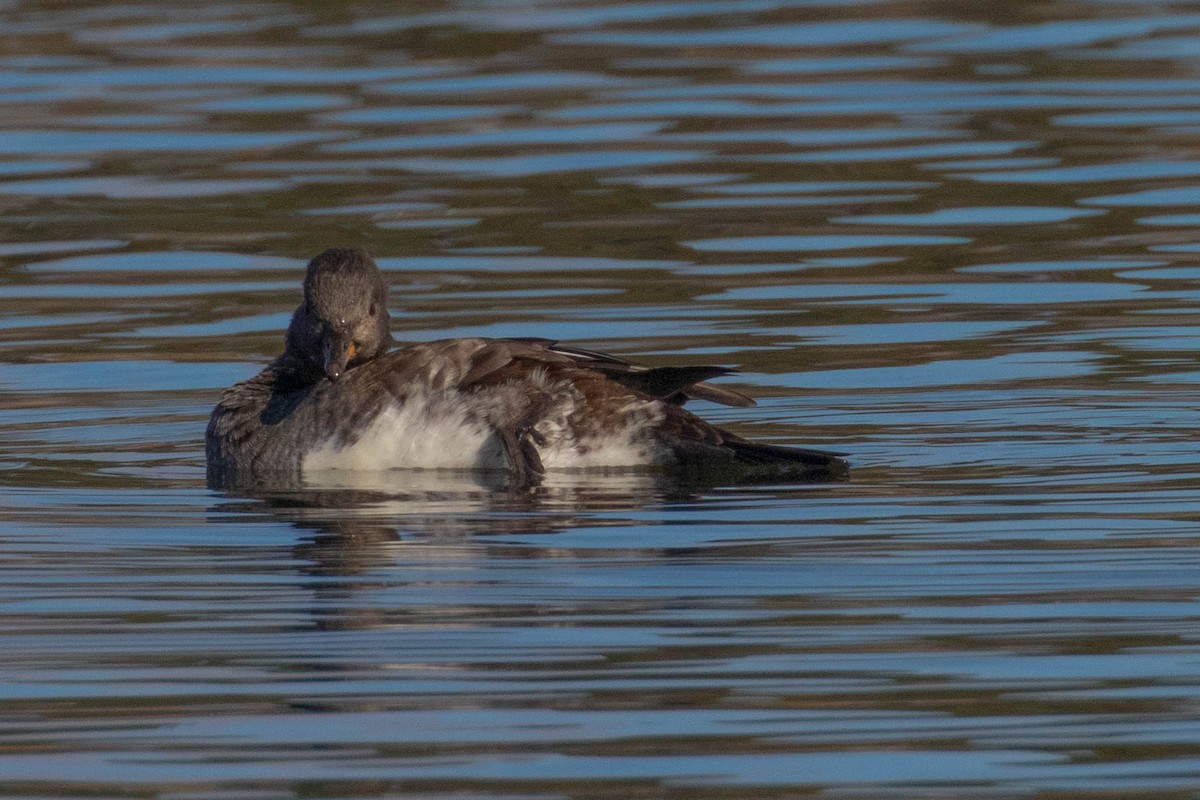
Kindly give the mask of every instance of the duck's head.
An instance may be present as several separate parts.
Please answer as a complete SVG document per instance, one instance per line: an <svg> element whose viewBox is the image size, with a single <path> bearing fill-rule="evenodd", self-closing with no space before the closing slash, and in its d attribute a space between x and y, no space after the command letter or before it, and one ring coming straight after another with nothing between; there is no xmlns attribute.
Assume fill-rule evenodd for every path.
<svg viewBox="0 0 1200 800"><path fill-rule="evenodd" d="M350 368L386 352L392 343L387 305L387 289L376 264L364 251L350 248L332 248L321 253L309 263L304 281L304 300L293 315L286 337L287 354L303 362L308 372L336 381Z"/></svg>

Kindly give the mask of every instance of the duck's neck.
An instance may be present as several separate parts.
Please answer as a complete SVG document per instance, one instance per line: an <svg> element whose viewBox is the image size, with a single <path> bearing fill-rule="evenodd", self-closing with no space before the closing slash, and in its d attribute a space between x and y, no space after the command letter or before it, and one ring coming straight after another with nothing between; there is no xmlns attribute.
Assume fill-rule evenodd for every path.
<svg viewBox="0 0 1200 800"><path fill-rule="evenodd" d="M306 388L327 379L321 368L310 361L298 356L289 349L276 358L264 372L264 377L268 377L274 391L285 392L295 391Z"/></svg>

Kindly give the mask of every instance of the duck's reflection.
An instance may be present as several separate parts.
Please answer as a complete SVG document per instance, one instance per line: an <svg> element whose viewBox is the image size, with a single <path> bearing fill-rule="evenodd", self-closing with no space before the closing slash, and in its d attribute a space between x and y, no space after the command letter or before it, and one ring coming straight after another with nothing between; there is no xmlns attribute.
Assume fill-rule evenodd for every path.
<svg viewBox="0 0 1200 800"><path fill-rule="evenodd" d="M422 582L463 582L465 599L470 596L468 586L498 564L553 557L560 551L548 546L531 547L503 538L558 533L582 526L621 524L621 511L633 512L697 498L711 483L643 471L564 473L533 487L515 483L504 472L406 471L397 473L333 474L295 486L222 488L216 519L239 525L267 520L284 521L302 533L291 549L291 569L303 576L316 601L311 614L314 625L323 630L367 629L402 624L412 610L368 601L382 587L417 586Z"/></svg>
<svg viewBox="0 0 1200 800"><path fill-rule="evenodd" d="M556 533L594 522L597 514L636 509L695 499L717 484L711 478L635 470L559 474L535 486L520 483L504 472L492 471L417 470L364 473L338 472L311 477L295 485L217 487L227 499L220 506L221 518L245 520L268 518L286 521L304 533L295 553L318 574L350 576L397 558L397 547L409 539L430 545L457 544L480 537Z"/></svg>

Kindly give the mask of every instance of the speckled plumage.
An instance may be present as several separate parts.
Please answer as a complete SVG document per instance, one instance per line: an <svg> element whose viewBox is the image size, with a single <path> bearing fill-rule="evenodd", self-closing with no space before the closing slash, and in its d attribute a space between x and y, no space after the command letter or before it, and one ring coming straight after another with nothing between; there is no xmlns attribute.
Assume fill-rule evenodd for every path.
<svg viewBox="0 0 1200 800"><path fill-rule="evenodd" d="M205 439L210 478L221 485L290 481L331 469L358 470L453 467L509 469L520 480L534 481L548 469L632 466L732 467L806 479L835 477L845 472L845 463L833 453L752 443L709 424L682 408L685 399L701 398L736 406L754 405L748 397L703 381L730 371L719 367L647 368L610 356L542 340L464 338L414 345L391 351L385 285L373 261L359 250L337 249L324 252L311 261L304 282L305 298L289 324L284 353L259 374L226 390L212 413Z"/></svg>

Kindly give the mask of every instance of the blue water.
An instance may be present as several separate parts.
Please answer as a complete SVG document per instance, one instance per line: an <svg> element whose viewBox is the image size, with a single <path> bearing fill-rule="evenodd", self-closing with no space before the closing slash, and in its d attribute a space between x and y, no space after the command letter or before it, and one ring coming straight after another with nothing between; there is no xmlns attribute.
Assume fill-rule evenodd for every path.
<svg viewBox="0 0 1200 800"><path fill-rule="evenodd" d="M62 4L17 0L0 4L0 580L0 797L311 798L1131 798L1191 797L1200 782L1200 519L1196 348L1200 93L1200 13L1182 3L1060 2L983 7L824 0L709 2L435 0L424 4ZM306 259L334 244L368 247L386 272L396 339L527 335L569 340L650 363L737 365L728 382L760 400L753 410L697 406L697 412L748 437L850 452L851 479L842 484L734 486L629 474L564 474L526 493L473 473L342 474L296 491L223 493L205 487L202 430L218 393L277 355Z"/></svg>

